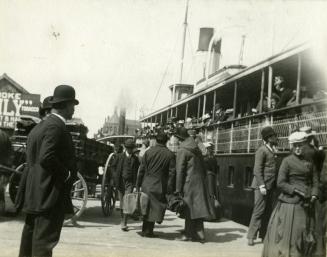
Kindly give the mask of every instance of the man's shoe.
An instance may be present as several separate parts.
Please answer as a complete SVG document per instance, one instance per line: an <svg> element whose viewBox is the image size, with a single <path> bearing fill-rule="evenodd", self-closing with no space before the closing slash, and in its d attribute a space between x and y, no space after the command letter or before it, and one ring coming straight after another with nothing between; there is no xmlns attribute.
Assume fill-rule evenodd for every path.
<svg viewBox="0 0 327 257"><path fill-rule="evenodd" d="M202 239L192 239L192 242L198 242L202 244L204 244L206 242L204 238Z"/></svg>
<svg viewBox="0 0 327 257"><path fill-rule="evenodd" d="M248 239L248 245L250 246L254 246L254 240L252 239Z"/></svg>
<svg viewBox="0 0 327 257"><path fill-rule="evenodd" d="M192 241L192 239L184 235L183 236L175 238L175 240L180 241Z"/></svg>
<svg viewBox="0 0 327 257"><path fill-rule="evenodd" d="M128 230L128 226L126 225L121 224L121 230L125 232L129 231Z"/></svg>
<svg viewBox="0 0 327 257"><path fill-rule="evenodd" d="M153 233L151 233L141 232L141 236L143 237L152 238L156 238L159 236Z"/></svg>

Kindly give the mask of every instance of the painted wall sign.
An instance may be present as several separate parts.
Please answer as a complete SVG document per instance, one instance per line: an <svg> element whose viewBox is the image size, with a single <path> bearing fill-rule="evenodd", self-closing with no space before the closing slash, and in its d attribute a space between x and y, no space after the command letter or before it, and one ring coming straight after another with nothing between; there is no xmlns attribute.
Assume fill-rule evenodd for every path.
<svg viewBox="0 0 327 257"><path fill-rule="evenodd" d="M16 93L10 92L0 91L0 127L5 128L14 128L16 122L21 115L29 115L39 117L40 95L36 94L26 94Z"/></svg>

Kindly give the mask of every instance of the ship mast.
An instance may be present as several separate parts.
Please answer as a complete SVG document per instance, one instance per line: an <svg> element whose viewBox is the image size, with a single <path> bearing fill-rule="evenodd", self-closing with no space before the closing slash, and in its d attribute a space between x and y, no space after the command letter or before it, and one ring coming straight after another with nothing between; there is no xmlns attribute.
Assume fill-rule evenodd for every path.
<svg viewBox="0 0 327 257"><path fill-rule="evenodd" d="M188 26L187 22L188 10L189 0L187 0L186 3L185 17L183 25L184 27L183 36L182 49L181 56L181 60L180 77L180 81L179 79L180 84L182 83L183 73L183 66L184 58L185 44L186 36L187 24Z"/></svg>

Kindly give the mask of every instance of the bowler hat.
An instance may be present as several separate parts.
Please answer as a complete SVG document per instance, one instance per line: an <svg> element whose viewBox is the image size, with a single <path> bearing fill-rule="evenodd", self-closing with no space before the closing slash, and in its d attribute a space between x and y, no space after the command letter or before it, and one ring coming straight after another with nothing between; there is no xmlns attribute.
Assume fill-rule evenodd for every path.
<svg viewBox="0 0 327 257"><path fill-rule="evenodd" d="M49 96L45 98L44 99L42 103L41 108L45 110L53 108L52 107L52 103L51 105L50 101L52 97L53 96Z"/></svg>
<svg viewBox="0 0 327 257"><path fill-rule="evenodd" d="M55 88L54 93L52 98L49 102L52 104L64 102L68 102L73 101L77 106L79 103L79 101L75 99L75 91L73 87L68 85L60 85Z"/></svg>
<svg viewBox="0 0 327 257"><path fill-rule="evenodd" d="M267 141L266 140L270 137L276 135L276 134L272 127L268 126L266 127L264 127L261 131L261 133L263 140Z"/></svg>
<svg viewBox="0 0 327 257"><path fill-rule="evenodd" d="M124 144L125 148L134 148L135 146L134 140L130 138L126 140Z"/></svg>
<svg viewBox="0 0 327 257"><path fill-rule="evenodd" d="M182 140L184 140L189 137L189 135L186 128L182 127L178 127L180 128L177 128L177 130L175 134L176 137Z"/></svg>
<svg viewBox="0 0 327 257"><path fill-rule="evenodd" d="M40 107L39 112L40 116L44 116L45 115L45 111L48 110L50 110L52 108L52 104L49 101L51 100L52 96L49 96L45 98L44 99Z"/></svg>

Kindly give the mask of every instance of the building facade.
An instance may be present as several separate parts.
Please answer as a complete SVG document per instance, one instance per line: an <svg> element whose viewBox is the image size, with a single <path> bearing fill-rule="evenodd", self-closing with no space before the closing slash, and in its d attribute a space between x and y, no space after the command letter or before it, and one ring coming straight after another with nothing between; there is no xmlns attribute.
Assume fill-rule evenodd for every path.
<svg viewBox="0 0 327 257"><path fill-rule="evenodd" d="M118 114L118 108L116 107L114 111L114 115L106 117L105 120L103 127L99 130L99 134L102 136L110 136L117 135L121 134L120 127L120 121L121 123L120 117ZM140 128L141 126L140 122L136 120L125 119L125 123L124 132L123 134L128 135L135 135L135 130Z"/></svg>
<svg viewBox="0 0 327 257"><path fill-rule="evenodd" d="M5 73L0 77L0 129L6 129L13 130L18 119L22 116L28 116L37 117L39 116L40 96L39 94L31 94L11 78Z"/></svg>

